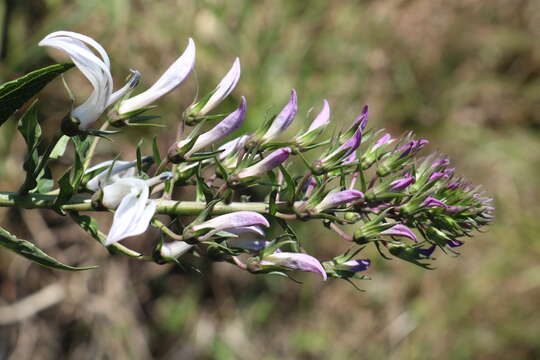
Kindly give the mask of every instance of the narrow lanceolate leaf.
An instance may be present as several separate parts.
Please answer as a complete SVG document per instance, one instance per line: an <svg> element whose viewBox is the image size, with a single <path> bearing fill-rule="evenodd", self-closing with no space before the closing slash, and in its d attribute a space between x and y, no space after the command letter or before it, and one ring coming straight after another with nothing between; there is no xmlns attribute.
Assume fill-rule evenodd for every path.
<svg viewBox="0 0 540 360"><path fill-rule="evenodd" d="M18 109L39 92L50 82L55 78L75 65L68 63L66 64L57 64L33 71L24 76L0 85L0 126Z"/></svg>
<svg viewBox="0 0 540 360"><path fill-rule="evenodd" d="M73 267L62 263L48 255L31 242L19 238L0 227L0 245L38 264L49 268L72 271L78 271L96 268L96 266L84 267Z"/></svg>
<svg viewBox="0 0 540 360"><path fill-rule="evenodd" d="M26 143L28 150L23 166L23 169L27 172L24 188L24 190L30 190L36 187L39 174L34 174L36 168L38 164L39 160L38 146L41 140L41 128L38 122L36 106L37 100L30 105L30 106L26 112L21 118L18 124L18 129Z"/></svg>

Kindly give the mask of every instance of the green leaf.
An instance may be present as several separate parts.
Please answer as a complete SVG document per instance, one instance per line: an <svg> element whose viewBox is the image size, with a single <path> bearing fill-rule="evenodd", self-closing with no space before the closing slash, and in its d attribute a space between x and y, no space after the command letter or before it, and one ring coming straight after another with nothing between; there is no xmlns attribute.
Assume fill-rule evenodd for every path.
<svg viewBox="0 0 540 360"><path fill-rule="evenodd" d="M157 136L154 136L152 142L152 149L153 153L154 161L156 164L161 164L162 160L157 142Z"/></svg>
<svg viewBox="0 0 540 360"><path fill-rule="evenodd" d="M38 146L41 140L41 128L38 121L36 105L38 100L35 100L24 114L19 121L17 128L22 135L27 145L28 153L22 167L27 173L24 185L23 186L24 190L30 190L36 187L39 174L34 174L39 162L39 157Z"/></svg>
<svg viewBox="0 0 540 360"><path fill-rule="evenodd" d="M14 235L2 228L0 228L0 245L38 264L49 268L72 271L81 271L95 268L98 266L82 267L73 267L62 263L45 253L34 244L26 240L19 239Z"/></svg>
<svg viewBox="0 0 540 360"><path fill-rule="evenodd" d="M59 75L66 71L74 66L71 62L64 64L57 64L33 71L20 78L7 82L0 86L0 126L18 109L23 105L31 98L42 90L45 86Z"/></svg>
<svg viewBox="0 0 540 360"><path fill-rule="evenodd" d="M62 136L53 149L49 157L49 159L57 159L62 156L64 155L67 146L71 137L65 135L63 136Z"/></svg>

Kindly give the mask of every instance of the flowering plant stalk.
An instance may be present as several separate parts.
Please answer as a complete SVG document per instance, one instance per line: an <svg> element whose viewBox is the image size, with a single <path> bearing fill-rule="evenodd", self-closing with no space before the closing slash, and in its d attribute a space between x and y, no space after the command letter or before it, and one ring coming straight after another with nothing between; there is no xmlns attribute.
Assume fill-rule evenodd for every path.
<svg viewBox="0 0 540 360"><path fill-rule="evenodd" d="M134 96L141 74L133 70L126 84L114 92L109 58L102 46L88 36L60 30L45 37L39 45L63 51L93 86L93 92L85 102L71 109L57 126L57 134L47 141L43 136L38 119L37 100L30 104L20 118L18 128L29 149L23 167L27 176L18 191L0 193L0 206L30 209L50 209L69 217L92 237L110 250L137 259L159 263L183 263L192 254L215 261L226 261L250 273L276 273L290 277L293 270L317 273L322 278L363 279L371 261L360 254L373 246L384 258L398 258L429 269L435 251L454 254L474 230L479 230L491 221L493 208L482 190L455 173L447 158L439 154L420 155L428 142L409 133L400 138L368 128L368 110L367 105L349 127L330 139L323 139L324 131L332 125L330 106L326 100L310 126L287 139L283 135L297 117L299 97L293 88L285 106L253 134L239 134L238 129L251 115L248 110L249 99L242 96L237 108L229 114L212 114L212 110L231 94L240 78L240 60L234 60L232 67L215 89L188 107L179 121L178 139L172 144L160 144L154 137L151 154L144 154L138 143L136 159L122 160L116 158L91 166L101 137L112 137L124 128L147 125L154 102L174 89L190 75L195 63L196 46L190 38L183 53L149 89ZM58 75L72 68L70 63L42 68L0 87L0 121L4 121ZM311 221L332 230L337 237L328 241L344 240L346 251L331 258L318 259L308 253L313 244L300 238L293 229L298 221ZM6 230L0 229L0 245L44 266L67 270L84 270L90 268L65 265L49 256L28 241L17 238ZM151 254L143 254L129 248L129 238L145 233L150 226L159 229ZM74 148L74 162L59 179L52 178L49 164L64 155L68 145ZM112 225L107 235L100 231L94 218L86 212L114 212ZM178 190L194 188L195 192L193 201L175 200ZM101 118L104 122L98 130L94 127ZM318 154L313 161L308 160L312 153ZM237 137L225 143L232 134ZM169 148L166 154L158 149Z"/></svg>

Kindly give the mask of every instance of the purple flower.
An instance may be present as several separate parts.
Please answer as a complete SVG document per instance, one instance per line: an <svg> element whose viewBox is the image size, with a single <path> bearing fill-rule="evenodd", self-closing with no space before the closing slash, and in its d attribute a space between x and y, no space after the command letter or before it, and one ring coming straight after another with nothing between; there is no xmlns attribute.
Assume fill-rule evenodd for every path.
<svg viewBox="0 0 540 360"><path fill-rule="evenodd" d="M424 146L429 143L429 141L425 139L421 139L419 140L414 140L407 143L398 148L398 152L403 152L400 156L400 158L406 157L407 156L418 151Z"/></svg>
<svg viewBox="0 0 540 360"><path fill-rule="evenodd" d="M391 143L396 139L393 139L389 133L387 133L384 135L373 145L372 150L375 150L380 147L387 144Z"/></svg>
<svg viewBox="0 0 540 360"><path fill-rule="evenodd" d="M278 252L265 256L259 263L260 266L276 266L296 270L311 272L319 274L323 277L323 281L327 279L327 274L320 262L315 258L309 255L301 253L282 252Z"/></svg>
<svg viewBox="0 0 540 360"><path fill-rule="evenodd" d="M427 257L430 257L436 248L436 245L432 245L432 246L426 249L421 248L417 248L417 252Z"/></svg>
<svg viewBox="0 0 540 360"><path fill-rule="evenodd" d="M243 226L239 227L236 227L224 229L224 231L237 235L239 235L249 233L254 233L258 235L263 236L265 235L264 231L262 230L260 226Z"/></svg>
<svg viewBox="0 0 540 360"><path fill-rule="evenodd" d="M381 232L380 235L394 236L405 237L415 241L417 240L416 236L407 226L400 224L396 224L390 228Z"/></svg>
<svg viewBox="0 0 540 360"><path fill-rule="evenodd" d="M342 270L350 272L359 272L364 271L368 269L371 263L372 262L368 259L360 259L356 260L350 260L341 264L336 265L334 268L337 270Z"/></svg>
<svg viewBox="0 0 540 360"><path fill-rule="evenodd" d="M296 115L297 111L297 96L296 91L292 88L290 99L287 104L275 118L270 126L262 138L263 141L269 141L274 138L282 132L286 130L292 122Z"/></svg>
<svg viewBox="0 0 540 360"><path fill-rule="evenodd" d="M447 245L454 248L455 247L459 247L463 245L464 243L464 242L457 240L453 239L455 240L447 240Z"/></svg>
<svg viewBox="0 0 540 360"><path fill-rule="evenodd" d="M410 174L406 174L403 178L398 179L394 181L390 184L390 189L393 190L403 190L407 188L407 187L415 182L415 177Z"/></svg>
<svg viewBox="0 0 540 360"><path fill-rule="evenodd" d="M321 202L315 206L314 211L319 212L330 208L334 208L347 203L364 198L364 194L357 190L343 190L345 191L333 192L327 194L325 198Z"/></svg>
<svg viewBox="0 0 540 360"><path fill-rule="evenodd" d="M455 190L459 188L462 184L458 182L459 183L453 183L448 185L447 188L450 190Z"/></svg>
<svg viewBox="0 0 540 360"><path fill-rule="evenodd" d="M367 125L368 119L368 105L364 105L364 106L360 115L354 120L353 125L354 126L359 125L360 130L364 130Z"/></svg>
<svg viewBox="0 0 540 360"><path fill-rule="evenodd" d="M330 121L330 108L327 99L323 100L323 107L321 111L313 121L308 129L308 132L316 130L322 127L327 125Z"/></svg>
<svg viewBox="0 0 540 360"><path fill-rule="evenodd" d="M265 158L259 162L247 168L241 170L238 174L238 178L242 179L246 178L255 177L263 174L273 169L281 164L286 161L291 153L291 149L287 147L285 148L281 148L273 152Z"/></svg>
<svg viewBox="0 0 540 360"><path fill-rule="evenodd" d="M269 223L263 215L252 211L239 211L215 217L200 224L192 226L192 230L196 232L202 230L210 230L214 233L224 230L240 227L257 226L269 227Z"/></svg>
<svg viewBox="0 0 540 360"><path fill-rule="evenodd" d="M422 204L421 207L441 207L446 208L446 205L442 202L432 197L427 197Z"/></svg>
<svg viewBox="0 0 540 360"><path fill-rule="evenodd" d="M226 137L239 128L242 124L245 118L247 104L245 97L242 97L241 103L237 110L231 113L211 130L199 136L198 137L193 146L185 156L188 157L197 151Z"/></svg>
<svg viewBox="0 0 540 360"><path fill-rule="evenodd" d="M357 154L355 150L354 152L353 152L341 162L341 165L346 165L351 163L357 160Z"/></svg>
<svg viewBox="0 0 540 360"><path fill-rule="evenodd" d="M361 128L358 128L351 138L346 141L338 148L326 156L320 161L323 163L329 163L332 165L341 161L351 155L360 145L362 137L362 132Z"/></svg>
<svg viewBox="0 0 540 360"><path fill-rule="evenodd" d="M432 182L444 177L448 177L442 172L433 172L430 176L428 180L428 182Z"/></svg>
<svg viewBox="0 0 540 360"><path fill-rule="evenodd" d="M448 158L444 158L437 160L432 163L432 168L437 168L441 166L445 166L449 164L450 162Z"/></svg>

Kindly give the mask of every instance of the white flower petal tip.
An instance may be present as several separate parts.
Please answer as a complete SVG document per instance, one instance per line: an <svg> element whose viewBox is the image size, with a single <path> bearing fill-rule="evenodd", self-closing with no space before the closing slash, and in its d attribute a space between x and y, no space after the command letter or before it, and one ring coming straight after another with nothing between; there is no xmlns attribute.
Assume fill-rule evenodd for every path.
<svg viewBox="0 0 540 360"><path fill-rule="evenodd" d="M228 72L223 78L214 90L213 93L208 100L201 109L196 115L200 116L205 115L209 112L224 100L233 91L237 84L240 78L241 72L240 62L239 58L236 58L231 68Z"/></svg>
<svg viewBox="0 0 540 360"><path fill-rule="evenodd" d="M160 250L160 254L163 258L168 259L175 259L183 255L189 251L194 245L189 244L183 241L173 241L175 242L163 243Z"/></svg>
<svg viewBox="0 0 540 360"><path fill-rule="evenodd" d="M151 104L174 89L184 81L191 72L195 64L196 52L195 42L190 38L189 38L187 47L183 53L165 72L149 89L129 99L122 101L118 109L119 114L124 114L141 109Z"/></svg>

